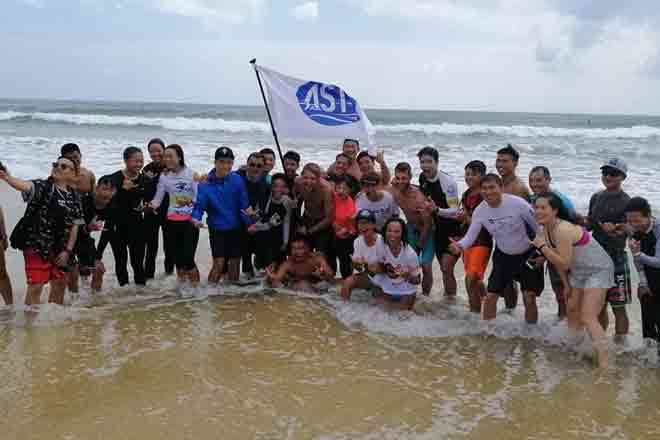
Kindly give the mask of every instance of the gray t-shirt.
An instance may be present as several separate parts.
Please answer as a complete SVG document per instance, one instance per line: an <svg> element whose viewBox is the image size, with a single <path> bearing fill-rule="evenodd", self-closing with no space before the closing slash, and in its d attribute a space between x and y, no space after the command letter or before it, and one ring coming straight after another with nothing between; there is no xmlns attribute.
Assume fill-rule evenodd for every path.
<svg viewBox="0 0 660 440"><path fill-rule="evenodd" d="M378 201L374 202L368 199L365 193L360 193L356 199L356 207L358 212L363 209L369 210L371 212L375 215L377 227L380 230L384 225L387 220L393 216L398 216L400 212L400 208L390 193L382 190L383 197Z"/></svg>
<svg viewBox="0 0 660 440"><path fill-rule="evenodd" d="M603 190L593 195L590 200L588 215L591 221L591 229L595 240L611 255L625 251L626 239L626 234L609 234L604 232L599 225L599 223L611 223L618 224L625 223L625 208L630 199L629 195L623 191L612 193Z"/></svg>

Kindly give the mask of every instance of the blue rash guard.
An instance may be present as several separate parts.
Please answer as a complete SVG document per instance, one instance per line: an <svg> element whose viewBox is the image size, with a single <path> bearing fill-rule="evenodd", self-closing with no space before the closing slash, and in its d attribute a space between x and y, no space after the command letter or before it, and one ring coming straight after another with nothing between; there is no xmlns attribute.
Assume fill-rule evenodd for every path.
<svg viewBox="0 0 660 440"><path fill-rule="evenodd" d="M214 169L209 173L207 182L199 185L194 209L192 215L193 220L201 221L204 213L207 212L207 223L210 229L225 231L236 229L243 225L250 225L253 221L242 211L248 208L249 202L247 190L243 178L233 171L224 178L217 177Z"/></svg>

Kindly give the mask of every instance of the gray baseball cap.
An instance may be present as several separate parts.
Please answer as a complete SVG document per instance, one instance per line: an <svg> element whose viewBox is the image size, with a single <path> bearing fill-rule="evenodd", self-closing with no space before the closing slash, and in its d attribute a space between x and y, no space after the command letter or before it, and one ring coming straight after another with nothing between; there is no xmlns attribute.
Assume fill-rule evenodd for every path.
<svg viewBox="0 0 660 440"><path fill-rule="evenodd" d="M612 158L608 160L601 166L601 170L605 168L612 168L617 170L621 172L625 175L627 176L628 170L627 163L626 165L625 161L619 158Z"/></svg>

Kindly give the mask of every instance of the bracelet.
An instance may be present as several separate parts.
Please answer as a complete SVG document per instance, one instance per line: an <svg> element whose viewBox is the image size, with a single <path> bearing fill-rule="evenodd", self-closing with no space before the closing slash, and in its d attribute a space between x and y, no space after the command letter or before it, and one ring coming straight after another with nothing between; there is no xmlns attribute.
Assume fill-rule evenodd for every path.
<svg viewBox="0 0 660 440"><path fill-rule="evenodd" d="M542 253L543 248L549 246L545 243L542 244L542 245L538 247L538 251Z"/></svg>

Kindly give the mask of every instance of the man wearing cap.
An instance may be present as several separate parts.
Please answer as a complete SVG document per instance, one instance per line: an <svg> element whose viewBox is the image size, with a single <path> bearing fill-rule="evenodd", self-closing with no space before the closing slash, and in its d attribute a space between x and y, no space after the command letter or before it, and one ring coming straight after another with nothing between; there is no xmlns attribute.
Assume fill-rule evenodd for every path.
<svg viewBox="0 0 660 440"><path fill-rule="evenodd" d="M366 209L374 214L377 231L380 231L387 220L393 216L398 216L400 213L400 209L393 196L388 192L379 189L380 183L380 177L375 171L362 176L361 182L362 192L356 197L356 206L358 211Z"/></svg>
<svg viewBox="0 0 660 440"><path fill-rule="evenodd" d="M373 281L373 274L378 272L378 265L385 259L384 244L382 237L376 230L376 218L371 210L363 209L358 211L356 218L357 227L359 235L354 242L354 251L352 257L353 267L356 273L342 281L340 293L341 297L345 300L349 300L352 290L356 288L368 289L376 284Z"/></svg>
<svg viewBox="0 0 660 440"><path fill-rule="evenodd" d="M625 251L626 241L626 222L625 209L630 199L629 195L622 190L622 183L627 178L627 164L621 158L614 158L605 162L601 168L603 185L605 189L594 194L590 200L588 217L586 221L588 227L592 232L594 238L612 258L615 266L615 285L607 292L607 300L612 308L615 318L615 330L617 339L621 339L628 333L629 323L625 307L631 300L631 285L628 259ZM608 322L608 315L606 305L601 313L600 320L603 328L607 330Z"/></svg>
<svg viewBox="0 0 660 440"><path fill-rule="evenodd" d="M209 275L209 283L216 283L220 280L225 264L228 264L228 281L234 282L238 281L239 273L239 263L241 255L243 232L243 225L249 225L253 222L246 213L249 203L248 195L244 180L232 170L235 156L229 147L219 147L215 153L215 168L209 172L207 181L198 187L197 197L192 217L193 224L197 227L202 227L201 219L206 211L209 231L209 237L213 260L213 265Z"/></svg>

